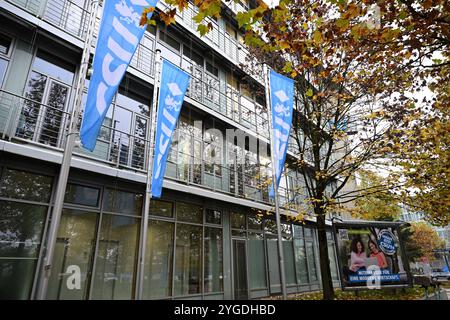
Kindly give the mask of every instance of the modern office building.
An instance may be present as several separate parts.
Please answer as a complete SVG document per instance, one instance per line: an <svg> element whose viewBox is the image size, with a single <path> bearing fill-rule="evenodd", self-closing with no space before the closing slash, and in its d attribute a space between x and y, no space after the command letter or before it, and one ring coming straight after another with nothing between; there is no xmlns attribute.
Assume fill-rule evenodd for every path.
<svg viewBox="0 0 450 320"><path fill-rule="evenodd" d="M177 16L176 25L149 27L136 52L105 119L95 150L91 153L79 147L75 148L57 240L52 274L46 295L47 299L251 299L281 293L277 251L276 228L273 216L261 214L272 209L267 188L270 158L264 150L269 142L267 115L264 111L264 89L261 79L250 77L238 65L245 62L246 53L235 19L236 11L248 9L249 3L243 2L224 4L222 18L212 21L214 28L206 37L200 37L192 20L195 10L193 5ZM43 272L43 259L70 114L74 105L76 78L79 70L90 5L90 0L0 0L0 299L37 299ZM153 93L155 52L159 48L163 57L191 73L192 79L183 106L166 171L162 199L151 201L148 224L142 217L149 147L150 109ZM297 224L286 217L296 213L284 210L282 219L283 241L287 289L289 293L320 289L317 237L313 218ZM293 167L287 169L280 186L280 204L302 203L302 177ZM334 247L330 231L329 244L333 278L337 281ZM246 140L219 138L229 130L247 134ZM67 285L73 270L79 270L80 288ZM295 150L288 151L288 163L295 160ZM141 231L148 227L148 239L143 243ZM165 3L159 2L158 9L165 9ZM143 268L139 262L145 256Z"/></svg>

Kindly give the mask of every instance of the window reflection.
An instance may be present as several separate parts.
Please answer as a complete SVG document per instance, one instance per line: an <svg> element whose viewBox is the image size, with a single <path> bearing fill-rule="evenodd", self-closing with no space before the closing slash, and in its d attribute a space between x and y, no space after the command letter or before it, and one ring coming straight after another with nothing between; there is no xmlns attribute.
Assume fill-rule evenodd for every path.
<svg viewBox="0 0 450 320"><path fill-rule="evenodd" d="M0 88L4 87L3 86L3 82L6 74L6 72L8 65L8 60L1 58L0 59Z"/></svg>
<svg viewBox="0 0 450 320"><path fill-rule="evenodd" d="M118 162L121 164L126 165L128 164L129 140L129 136L127 134L129 133L131 126L131 119L132 113L126 109L116 106L114 113L113 128L114 128L113 135L113 144L111 153L111 157L113 162L117 162L117 158L119 158Z"/></svg>
<svg viewBox="0 0 450 320"><path fill-rule="evenodd" d="M68 183L66 190L64 202L69 203L83 205L88 206L97 207L99 198L100 190L97 188L90 187L73 184Z"/></svg>
<svg viewBox="0 0 450 320"><path fill-rule="evenodd" d="M52 177L31 173L23 171L6 168L0 181L0 196L7 198L21 199L40 202L47 202L50 200L52 183Z"/></svg>
<svg viewBox="0 0 450 320"><path fill-rule="evenodd" d="M98 214L96 213L80 211L76 210L64 209L61 218L55 249L54 256L53 271L50 278L47 299L58 299L66 300L70 299L79 300L88 298L89 289L88 285L91 278L92 270L92 263L95 247L96 229ZM72 273L68 273L68 266L77 266L81 272L81 276L80 280L81 286L79 290L71 290L66 286L68 278Z"/></svg>
<svg viewBox="0 0 450 320"><path fill-rule="evenodd" d="M176 250L175 265L174 284L175 290L174 294L177 296L192 294L201 293L202 261L202 227L198 226L183 224L178 224L176 234Z"/></svg>
<svg viewBox="0 0 450 320"><path fill-rule="evenodd" d="M204 238L205 252L204 293L215 292L219 292L223 291L223 256L222 249L223 251L222 236L222 230L217 228L205 228L205 234Z"/></svg>
<svg viewBox="0 0 450 320"><path fill-rule="evenodd" d="M46 103L47 106L43 108L42 124L42 128L40 133L39 142L49 145L57 146L60 134L60 130L65 127L63 122L67 118L63 116L63 112L66 108L68 102L70 89L68 86L51 81L49 91Z"/></svg>
<svg viewBox="0 0 450 320"><path fill-rule="evenodd" d="M168 297L172 295L173 246L174 236L174 223L151 220L149 222L149 227L146 250L147 250L146 257L144 281L143 298L146 299Z"/></svg>
<svg viewBox="0 0 450 320"><path fill-rule="evenodd" d="M25 96L27 98L21 111L21 115L19 123L16 134L20 137L27 139L32 139L36 131L37 122L43 97L47 81L47 76L33 71L30 75L27 85Z"/></svg>
<svg viewBox="0 0 450 320"><path fill-rule="evenodd" d="M308 271L304 241L301 239L294 239L295 261L296 262L297 278L300 284L304 284L308 283Z"/></svg>
<svg viewBox="0 0 450 320"><path fill-rule="evenodd" d="M101 223L97 253L96 266L92 299L99 299L115 300L128 299L134 298L134 289L138 242L139 242L139 219L123 216L107 214L103 214Z"/></svg>
<svg viewBox="0 0 450 320"><path fill-rule="evenodd" d="M5 56L9 55L12 41L11 40L10 38L2 34L0 34L0 54L5 55Z"/></svg>
<svg viewBox="0 0 450 320"><path fill-rule="evenodd" d="M0 223L0 300L9 299L29 299L39 252L43 230L47 211L47 207L7 201L0 201L0 212L2 213Z"/></svg>
<svg viewBox="0 0 450 320"><path fill-rule="evenodd" d="M150 214L165 217L173 217L173 203L164 201L156 200L151 199L153 200L150 203Z"/></svg>
<svg viewBox="0 0 450 320"><path fill-rule="evenodd" d="M63 115L69 100L70 94L70 87L73 81L75 67L63 60L44 51L40 50L35 58L27 85L25 96L27 99L24 103L16 133L19 137L36 140L42 143L57 147L66 118Z"/></svg>
<svg viewBox="0 0 450 320"><path fill-rule="evenodd" d="M306 244L306 249L308 264L310 278L311 282L313 282L318 280L317 276L317 272L315 256L313 242L307 241Z"/></svg>
<svg viewBox="0 0 450 320"><path fill-rule="evenodd" d="M146 136L148 128L148 120L142 117L136 116L135 120L134 133L133 142L132 167L139 168L144 168L144 164L146 157Z"/></svg>
<svg viewBox="0 0 450 320"><path fill-rule="evenodd" d="M265 259L264 238L262 233L253 233L249 232L248 235L249 260L250 288L253 289L261 289L267 287L266 270L265 265Z"/></svg>
<svg viewBox="0 0 450 320"><path fill-rule="evenodd" d="M37 55L33 63L33 69L40 72L44 73L67 84L73 84L75 66L70 64L63 60L44 51L38 51Z"/></svg>
<svg viewBox="0 0 450 320"><path fill-rule="evenodd" d="M178 202L176 205L177 219L181 221L197 223L202 223L203 221L203 209L202 207L197 205Z"/></svg>
<svg viewBox="0 0 450 320"><path fill-rule="evenodd" d="M134 215L139 216L141 215L143 200L143 195L138 193L129 192L117 190L110 189L106 188L104 196L104 210L111 212Z"/></svg>

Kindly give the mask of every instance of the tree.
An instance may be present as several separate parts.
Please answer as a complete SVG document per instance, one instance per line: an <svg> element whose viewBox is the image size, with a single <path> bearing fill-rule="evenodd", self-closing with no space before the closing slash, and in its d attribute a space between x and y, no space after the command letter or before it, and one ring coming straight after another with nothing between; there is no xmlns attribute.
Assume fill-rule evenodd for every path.
<svg viewBox="0 0 450 320"><path fill-rule="evenodd" d="M391 150L396 161L392 164L399 167L402 171L392 174L392 180L402 179L404 183L402 188L403 202L416 210L423 212L426 220L436 225L444 226L450 224L450 189L447 184L450 165L449 151L450 145L450 137L448 133L450 129L450 48L450 2L442 0L430 0L424 1L406 0L389 3L383 2L382 12L386 12L383 18L396 23L398 29L402 31L392 44L391 51L400 42L407 58L402 65L402 69L409 73L413 80L410 84L409 100L404 96L399 98L399 103L410 104L401 117L393 114L398 120L398 125L396 129L391 131L389 135ZM422 98L419 94L423 87L427 88Z"/></svg>
<svg viewBox="0 0 450 320"><path fill-rule="evenodd" d="M296 144L297 166L303 176L307 195L305 204L309 213L313 212L317 219L321 272L325 299L332 299L334 295L331 279L325 229L325 217L344 205L363 196L389 189L398 192L406 199L432 193L438 195L428 207L441 209L433 216L440 221L448 204L446 180L439 178L430 182L428 177L448 174L447 141L428 144L434 132L444 133L448 128L448 90L443 89L448 82L449 4L444 0L365 1L337 0L283 0L273 9L261 2L254 9L238 14L237 19L241 28L246 31L245 42L249 47L251 60L246 67L255 75L262 61L279 73L283 73L295 79L296 91L296 110L293 120L293 138ZM356 190L347 190L346 185L360 168L385 168L396 164L402 171L394 173L379 186L370 186ZM201 33L207 32L210 26L203 24L208 17L220 15L220 6L217 0L203 1L197 0L193 3L199 7L199 14L193 19L200 24L199 29ZM427 111L417 104L417 99L407 95L421 89L427 85L436 95L432 104L427 99L424 103L431 109ZM187 0L174 0L169 3L182 10L188 5ZM417 146L422 146L429 157L425 162L415 150ZM162 21L172 23L175 11L162 14ZM434 60L431 66L426 64L437 51L442 54L441 61ZM444 168L436 170L431 167L438 158L443 160ZM423 165L428 165L426 174L417 174ZM419 128L429 130L422 140ZM416 189L414 195L410 192L412 185ZM403 147L405 141L412 142Z"/></svg>
<svg viewBox="0 0 450 320"><path fill-rule="evenodd" d="M420 246L414 241L412 239L414 233L411 226L408 227L400 229L400 240L403 244L404 245L405 253L406 256L410 262L414 262L418 260L421 256L421 253Z"/></svg>
<svg viewBox="0 0 450 320"><path fill-rule="evenodd" d="M362 197L358 197L355 201L355 207L351 209L351 212L354 217L367 220L390 221L398 220L401 213L401 210L398 201L398 197L389 190L379 186L383 186L382 177L381 177L370 171L361 170L357 173L361 181L359 187L365 190Z"/></svg>
<svg viewBox="0 0 450 320"><path fill-rule="evenodd" d="M293 138L296 144L297 167L303 175L307 195L305 201L307 212L313 213L316 218L318 231L320 262L324 299L333 299L334 293L332 285L326 240L325 221L327 214L335 212L338 207L353 201L367 193L383 192L383 186L370 186L345 191L345 186L357 171L370 164L376 167L385 156L384 139L394 127L393 123L386 122L382 116L392 106L386 97L386 79L397 66L402 57L388 59L381 53L383 44L390 41L392 30L378 30L360 21L363 11L367 12L368 7L363 8L352 2L344 5L323 1L296 0L292 1L281 1L278 7L264 13L264 18L258 28L254 28L254 18L243 15L238 17L241 26L247 30L246 41L249 45L253 61L264 61L273 69L295 79L296 93L296 110L293 120ZM331 13L335 13L336 18L331 18ZM252 66L257 68L257 63Z"/></svg>
<svg viewBox="0 0 450 320"><path fill-rule="evenodd" d="M411 231L413 232L411 238L412 243L419 248L421 257L428 259L428 261L434 261L435 257L433 250L437 249L441 249L445 248L445 242L440 238L435 230L425 222L417 222L411 224Z"/></svg>

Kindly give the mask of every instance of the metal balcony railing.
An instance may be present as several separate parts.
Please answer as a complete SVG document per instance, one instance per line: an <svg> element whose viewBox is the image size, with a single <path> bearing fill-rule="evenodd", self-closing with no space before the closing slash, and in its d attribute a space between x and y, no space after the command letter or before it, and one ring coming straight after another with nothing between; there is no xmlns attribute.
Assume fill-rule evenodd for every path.
<svg viewBox="0 0 450 320"><path fill-rule="evenodd" d="M41 8L43 5L43 1L41 0L6 0L22 8L30 13L34 15L39 15Z"/></svg>
<svg viewBox="0 0 450 320"><path fill-rule="evenodd" d="M41 18L45 21L84 41L86 36L88 24L89 14L88 10L69 0L6 0ZM245 63L245 59L248 53L244 45L239 43L226 32L218 26L216 21L209 19L208 21L213 25L213 29L201 39L228 58L236 64ZM182 12L177 12L176 20L186 26L199 37L201 36L197 31L197 24L191 18L199 12L193 4ZM100 19L98 16L94 35L94 39L98 34ZM160 1L159 6L165 9L170 8L164 1ZM232 3L240 10L243 9L241 5ZM257 80L262 80L260 76L254 75Z"/></svg>
<svg viewBox="0 0 450 320"><path fill-rule="evenodd" d="M222 81L209 74L202 69L200 74L194 72L188 96L248 128L268 139L269 135L266 112L262 112L263 107L252 100L245 97ZM88 20L88 11L68 0L49 0L45 2L38 0L23 1L19 0L7 0L26 8L39 8L45 4L42 10L42 19L78 38L82 41L86 35ZM144 36L130 64L131 67L151 77L154 77L154 52L155 40ZM239 57L245 60L245 55L241 45L231 38L222 30L218 28L217 23L213 21L214 28L207 36L220 50L224 50L235 59ZM193 29L197 28L191 18L195 13L195 9L190 7L178 15L178 19L184 19ZM94 35L98 34L99 20L98 18Z"/></svg>
<svg viewBox="0 0 450 320"><path fill-rule="evenodd" d="M229 0L231 1L224 1L223 3L235 14L242 12L245 12L249 10L249 8L245 6L240 2L236 2L233 0Z"/></svg>
<svg viewBox="0 0 450 320"><path fill-rule="evenodd" d="M266 166L255 164L250 165L236 162L230 163L219 161L209 162L205 160L203 153L185 152L172 144L165 177L183 183L193 185L249 200L270 204L271 201L268 196L268 184L271 170ZM50 101L48 105L0 89L0 138L19 143L28 143L62 152L66 142L68 127L70 120L70 113L55 107ZM76 147L74 153L80 156L104 163L122 169L145 173L148 166L149 149L148 132L148 126L137 135L118 130L112 126L102 125L94 152L89 152L81 148ZM281 205L299 201L299 194L280 186L279 193ZM187 143L195 141L192 136ZM78 124L82 123L80 118Z"/></svg>

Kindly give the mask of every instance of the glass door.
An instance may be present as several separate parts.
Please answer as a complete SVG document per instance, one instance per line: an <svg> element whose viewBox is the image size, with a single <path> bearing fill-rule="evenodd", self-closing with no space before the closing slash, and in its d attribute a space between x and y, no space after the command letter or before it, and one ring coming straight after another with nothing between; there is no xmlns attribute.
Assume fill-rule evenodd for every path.
<svg viewBox="0 0 450 320"><path fill-rule="evenodd" d="M48 88L46 96L44 99L44 104L41 109L41 113L38 119L38 121L41 125L36 132L38 135L38 142L57 147L61 137L61 132L65 126L66 117L64 116L64 112L69 99L70 87L54 80L51 78L48 82Z"/></svg>
<svg viewBox="0 0 450 320"><path fill-rule="evenodd" d="M133 140L132 156L132 160L131 167L137 168L144 169L144 163L146 163L148 148L146 141L146 137L148 130L148 119L137 115L135 115L134 131Z"/></svg>
<svg viewBox="0 0 450 320"><path fill-rule="evenodd" d="M241 239L233 239L233 267L234 289L234 300L248 300L248 288L247 269L246 248L246 244L245 240Z"/></svg>

